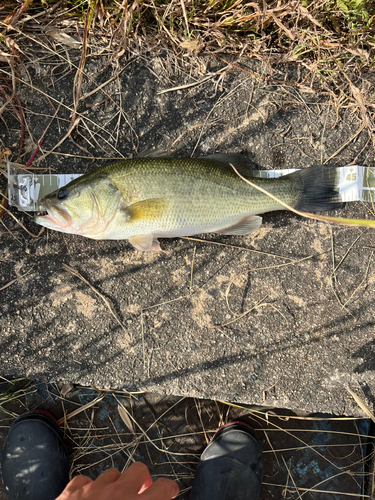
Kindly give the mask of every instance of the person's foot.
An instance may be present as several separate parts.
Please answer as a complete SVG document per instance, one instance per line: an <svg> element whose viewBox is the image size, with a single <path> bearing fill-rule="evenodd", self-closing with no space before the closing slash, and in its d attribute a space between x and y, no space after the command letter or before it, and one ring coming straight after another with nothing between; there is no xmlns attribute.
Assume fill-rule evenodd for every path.
<svg viewBox="0 0 375 500"><path fill-rule="evenodd" d="M8 500L55 500L64 489L69 480L69 467L66 450L60 434L59 428L55 420L49 413L42 411L32 411L17 418L11 427L2 450L1 464L2 476L6 496Z"/></svg>
<svg viewBox="0 0 375 500"><path fill-rule="evenodd" d="M261 447L251 427L241 422L231 422L220 428L202 454L196 472L191 493L189 500L256 500L259 496L262 479L263 460Z"/></svg>

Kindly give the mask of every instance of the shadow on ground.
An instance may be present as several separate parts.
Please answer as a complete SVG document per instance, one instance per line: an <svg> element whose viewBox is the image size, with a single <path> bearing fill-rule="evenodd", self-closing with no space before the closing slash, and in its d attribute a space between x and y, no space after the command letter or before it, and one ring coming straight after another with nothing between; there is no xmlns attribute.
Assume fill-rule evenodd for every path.
<svg viewBox="0 0 375 500"><path fill-rule="evenodd" d="M184 395L333 413L361 415L360 410L345 388L352 384L354 391L366 384L374 393L375 379L367 348L373 340L373 305L374 285L371 232L359 228L332 227L283 212L265 215L261 230L249 237L206 237L204 241L162 240L163 253L143 255L123 242L98 242L48 231L33 239L8 213L1 219L0 328L0 364L4 374L114 389L143 390L172 395ZM58 173L86 172L114 157L128 157L153 147L179 155L200 155L218 152L246 152L254 164L264 169L302 167L324 162L373 164L367 133L346 109L337 110L326 96L260 80L233 69L220 78L214 75L222 66L219 60L202 56L203 72L212 72L213 79L191 88L164 93L159 92L200 79L201 73L176 57L173 66L168 54L148 58L124 58L115 70L101 57L88 56L74 133L68 134L72 111L72 91L75 72L61 54L54 51L46 38L43 49L36 41L28 46L38 60L37 66L28 58L16 90L32 133L27 158L45 131L42 153L48 155L34 165ZM19 131L9 109L3 117L10 126L0 134L3 146L11 147ZM354 203L333 214L345 217L370 217L372 208ZM12 207L11 212L34 236L38 229L29 216ZM243 68L266 75L268 69L256 61L243 58ZM296 83L305 76L287 65L277 67ZM68 273L62 264L67 264L87 281ZM80 52L71 50L71 60L77 64ZM59 79L52 71L59 62Z"/></svg>

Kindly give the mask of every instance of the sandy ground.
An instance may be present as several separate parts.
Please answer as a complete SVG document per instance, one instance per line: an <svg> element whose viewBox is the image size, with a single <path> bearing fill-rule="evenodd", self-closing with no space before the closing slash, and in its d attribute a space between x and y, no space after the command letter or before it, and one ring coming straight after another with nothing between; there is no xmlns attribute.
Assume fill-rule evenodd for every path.
<svg viewBox="0 0 375 500"><path fill-rule="evenodd" d="M179 395L351 415L363 414L347 391L348 385L372 408L374 385L374 266L372 258L373 231L333 226L281 212L266 215L259 233L245 237L208 236L204 242L175 239L161 241L162 253L141 254L124 241L99 242L49 231L34 239L7 214L0 229L0 288L17 278L13 284L1 291L0 316L0 358L1 374L116 389L125 388ZM61 173L86 172L115 158L129 157L152 147L181 156L210 154L216 152L245 152L258 169L305 167L321 163L374 165L373 151L366 132L349 105L341 108L332 95L321 95L302 86L273 83L232 68L219 74L227 65L213 56L196 59L173 58L168 54L120 60L118 67L106 65L105 57L88 57L77 118L79 122L71 136L59 144L68 131L72 113L72 87L79 51L70 50L68 61L63 48L57 52L31 44L21 78L25 83L18 83L17 95L24 107L28 130L34 141L28 140L26 160L45 130L43 152L54 151L36 165ZM238 63L245 70L298 84L305 74L292 64L267 69L254 60L243 59ZM7 127L0 125L0 138L3 144L16 152L20 127L8 111L5 115ZM350 202L333 216L371 217L372 207ZM34 235L40 230L28 215L11 210ZM201 81L209 76L202 84L159 94L165 90ZM63 264L70 266L91 285L66 270ZM124 327L120 326L108 309L108 302Z"/></svg>

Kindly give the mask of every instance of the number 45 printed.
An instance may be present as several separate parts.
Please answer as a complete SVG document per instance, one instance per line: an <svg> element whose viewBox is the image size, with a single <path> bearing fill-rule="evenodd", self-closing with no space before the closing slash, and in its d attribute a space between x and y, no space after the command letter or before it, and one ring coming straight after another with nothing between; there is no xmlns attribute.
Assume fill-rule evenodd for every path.
<svg viewBox="0 0 375 500"><path fill-rule="evenodd" d="M346 181L353 182L357 180L357 173L349 173L346 177Z"/></svg>

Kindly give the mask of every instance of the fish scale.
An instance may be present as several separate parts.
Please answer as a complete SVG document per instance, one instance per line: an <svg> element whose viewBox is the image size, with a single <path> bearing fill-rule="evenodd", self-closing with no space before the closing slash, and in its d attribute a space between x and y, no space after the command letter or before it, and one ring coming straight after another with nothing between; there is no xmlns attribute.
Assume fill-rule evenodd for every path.
<svg viewBox="0 0 375 500"><path fill-rule="evenodd" d="M283 208L283 206L246 183L233 171L224 168L216 162L202 159L188 159L147 158L124 161L104 167L103 171L107 173L112 182L119 188L127 205L145 200L162 198L168 200L165 212L160 216L153 218L151 213L148 219L148 224L142 224L142 230L157 231L160 237L160 227L155 226L160 223L166 232L177 231L192 226L191 230L195 232L203 231L207 225L211 231L225 227L241 216L262 213ZM281 180L276 185L274 180L262 179L252 179L258 184L287 203L293 205L297 196L291 180ZM129 186L137 186L138 193L129 200Z"/></svg>
<svg viewBox="0 0 375 500"><path fill-rule="evenodd" d="M219 232L223 234L250 234L258 229L262 219L257 214L284 209L283 203L303 211L317 211L338 208L340 199L337 190L337 169L333 167L319 166L300 171L275 179L261 179L252 177L252 170L241 155L224 154L203 158L138 158L120 161L97 169L74 180L64 187L45 197L42 202L49 215L36 217L36 222L49 228L68 233L76 234L95 239L128 239L136 248L143 250L160 249L157 237L169 237L188 236L201 233ZM278 202L247 183L234 172L232 164L246 177L282 202Z"/></svg>

